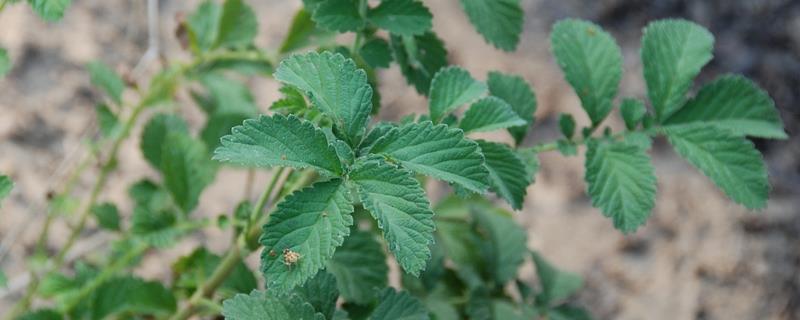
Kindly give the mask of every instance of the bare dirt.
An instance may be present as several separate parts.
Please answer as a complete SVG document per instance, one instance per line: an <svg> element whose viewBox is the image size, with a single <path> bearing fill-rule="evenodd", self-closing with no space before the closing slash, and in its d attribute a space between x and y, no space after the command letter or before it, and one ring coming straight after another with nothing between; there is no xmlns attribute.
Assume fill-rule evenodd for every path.
<svg viewBox="0 0 800 320"><path fill-rule="evenodd" d="M725 198L711 182L678 157L662 142L657 142L653 152L659 181L657 206L646 226L632 235L622 236L598 210L592 208L584 193L582 156L565 158L555 153L542 155L542 168L517 219L529 230L529 244L563 268L583 274L587 287L575 298L600 319L800 319L800 220L798 112L800 97L800 6L797 1L627 1L525 0L526 22L519 50L510 54L489 47L471 27L455 1L427 1L435 16L434 28L446 42L451 63L462 65L481 79L492 69L524 76L535 88L538 99L537 125L528 138L528 144L557 138L554 117L558 112L572 112L585 124L578 101L553 62L547 38L551 23L562 17L580 17L596 20L619 39L625 62L621 96L645 97L638 52L641 29L650 18L685 17L708 26L717 37L716 58L699 79L704 82L723 72L738 72L754 78L775 97L792 139L779 142L756 142L766 154L774 188L767 210L759 213L748 212ZM0 80L0 171L11 175L18 185L0 214L0 238L16 239L1 246L9 251L0 264L11 279L10 290L0 291L0 311L15 299L24 283L25 259L39 235L48 191L57 188L80 157L84 156L85 143L94 133L94 106L102 97L92 88L83 66L96 58L124 70L133 67L147 48L145 1L121 1L81 0L74 3L61 23L47 24L35 17L26 5L13 5L0 14L0 44L8 49L15 65L8 77ZM124 146L119 168L102 199L120 203L123 213L129 214L126 187L142 175L157 177L140 155L136 137ZM405 114L422 111L426 101L405 84L396 66L380 74L385 118L396 119ZM197 215L209 217L231 209L243 194L246 172L225 169L204 197ZM285 27L300 1L253 1L261 22L257 45L276 48L286 31ZM161 1L161 38L166 58L186 59L173 36L176 13L190 11L199 1ZM149 256L137 272L147 277L169 278L166 267L175 257L193 249L185 244L160 255ZM270 79L250 81L262 111L277 97L277 85ZM107 243L109 236L90 227L75 251L90 254ZM223 250L230 237L214 230L194 237L194 242L205 242L217 251ZM60 218L47 245L58 249L69 229ZM184 94L181 112L198 121L201 116ZM90 168L76 192L84 193L96 170ZM533 280L532 267L526 266L522 272ZM268 176L258 175L256 185L260 185Z"/></svg>

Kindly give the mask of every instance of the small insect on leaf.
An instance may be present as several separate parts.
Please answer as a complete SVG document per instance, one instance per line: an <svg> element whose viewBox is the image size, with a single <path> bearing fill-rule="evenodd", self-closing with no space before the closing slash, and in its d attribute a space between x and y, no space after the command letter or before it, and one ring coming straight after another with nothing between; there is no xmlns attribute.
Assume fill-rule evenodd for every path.
<svg viewBox="0 0 800 320"><path fill-rule="evenodd" d="M287 248L283 250L284 265L291 266L295 264L300 260L301 256L300 254Z"/></svg>

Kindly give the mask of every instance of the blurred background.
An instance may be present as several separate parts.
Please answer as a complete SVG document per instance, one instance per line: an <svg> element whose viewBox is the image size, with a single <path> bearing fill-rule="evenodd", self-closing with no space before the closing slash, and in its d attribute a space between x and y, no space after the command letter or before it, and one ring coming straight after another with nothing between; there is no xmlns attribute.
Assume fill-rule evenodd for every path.
<svg viewBox="0 0 800 320"><path fill-rule="evenodd" d="M659 181L657 206L646 226L627 237L613 229L611 222L591 206L584 192L582 155L566 158L556 153L542 154L542 168L517 218L529 231L529 244L561 268L583 274L587 285L577 298L599 319L800 319L800 142L797 138L800 112L800 0L643 1L607 0L521 0L527 16L517 52L505 53L486 44L468 22L457 1L424 0L434 15L434 29L445 41L451 63L461 65L482 81L489 70L519 74L532 83L538 99L537 123L525 144L558 138L556 115L561 111L575 114L580 124L588 122L573 91L564 80L549 51L548 35L552 24L560 18L574 17L593 20L615 36L622 48L625 70L619 96L646 97L638 49L642 28L654 18L683 17L709 28L716 38L715 57L698 78L697 86L724 73L741 73L759 83L775 99L791 139L782 141L755 141L766 157L773 189L768 207L762 212L749 212L724 197L709 180L675 155L663 141L657 141L652 152ZM124 72L134 67L148 48L146 1L76 0L59 23L44 23L26 5L8 6L0 15L0 44L8 49L14 68L0 83L0 171L10 175L17 187L0 212L0 266L10 278L9 289L0 289L0 311L6 308L24 290L26 262L44 219L48 193L65 180L96 131L94 107L103 98L90 84L85 64L98 59ZM139 127L122 150L120 164L102 199L119 203L123 215L131 213L126 187L142 176L157 176L138 152ZM379 73L384 119L396 120L406 114L425 111L426 100L406 85L396 65ZM301 6L301 0L249 0L260 19L258 47L275 48L282 41L294 12ZM204 194L197 215L211 217L231 209L241 197L247 173L227 168ZM176 16L193 11L199 1L160 1L159 32L163 56L170 60L188 59L175 37ZM168 264L194 247L186 244L146 258L138 273L151 278L170 278ZM272 79L252 79L249 84L263 112L278 95L278 86ZM110 236L90 227L72 254L86 254L106 245ZM229 236L213 229L192 239L217 251L225 249ZM60 219L48 241L55 249L64 241L69 227ZM179 111L199 123L202 113L192 106ZM90 168L75 192L82 194L95 173ZM140 73L147 76L158 69L155 62ZM178 96L179 103L192 104L186 92ZM522 272L532 277L532 267L526 266ZM607 123L618 128L622 122L615 119ZM268 178L258 174L256 187Z"/></svg>

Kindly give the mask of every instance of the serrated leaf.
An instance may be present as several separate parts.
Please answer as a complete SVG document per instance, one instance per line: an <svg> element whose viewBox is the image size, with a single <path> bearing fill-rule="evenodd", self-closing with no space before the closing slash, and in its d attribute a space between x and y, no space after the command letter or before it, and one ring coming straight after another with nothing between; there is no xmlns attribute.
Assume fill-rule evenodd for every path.
<svg viewBox="0 0 800 320"><path fill-rule="evenodd" d="M97 219L98 223L101 227L109 230L116 231L120 230L120 216L117 207L112 203L104 203L96 205L92 208L92 212Z"/></svg>
<svg viewBox="0 0 800 320"><path fill-rule="evenodd" d="M421 36L405 37L394 35L391 36L391 44L394 54L401 71L408 83L413 85L419 94L428 94L432 78L439 70L447 65L447 51L442 40L434 33L430 31Z"/></svg>
<svg viewBox="0 0 800 320"><path fill-rule="evenodd" d="M101 62L95 61L88 64L87 68L90 74L91 82L93 85L104 90L118 106L122 104L122 93L125 87L125 84L121 78L117 73Z"/></svg>
<svg viewBox="0 0 800 320"><path fill-rule="evenodd" d="M208 157L208 151L203 143L181 132L171 132L166 135L167 140L163 141L161 167L165 186L172 196L173 200L184 213L190 213L197 205L200 195L207 185L213 181L215 173L214 163Z"/></svg>
<svg viewBox="0 0 800 320"><path fill-rule="evenodd" d="M2 201L10 194L14 187L14 183L8 176L4 175L0 175L0 205L2 205Z"/></svg>
<svg viewBox="0 0 800 320"><path fill-rule="evenodd" d="M326 175L337 176L342 173L342 166L333 147L329 145L324 133L310 122L291 115L287 117L277 114L271 116L261 116L257 119L249 119L244 121L243 125L234 127L231 134L221 138L221 146L215 150L213 159L224 162L229 162L240 165L261 167L286 166L297 168L311 167Z"/></svg>
<svg viewBox="0 0 800 320"><path fill-rule="evenodd" d="M359 196L364 206L378 222L378 227L382 229L389 248L405 271L417 276L423 270L430 255L429 244L433 242L433 213L424 190L410 171L390 165L379 159L372 158L355 164L349 176L351 181L357 186Z"/></svg>
<svg viewBox="0 0 800 320"><path fill-rule="evenodd" d="M370 233L361 231L354 231L336 251L333 257L327 264L327 270L336 277L339 291L345 300L361 304L367 304L373 300L378 290L387 286L388 267L386 263L386 257L382 247Z"/></svg>
<svg viewBox="0 0 800 320"><path fill-rule="evenodd" d="M388 43L386 40L379 38L373 38L363 44L359 50L359 54L366 62L369 65L373 68L388 68L392 60L392 53Z"/></svg>
<svg viewBox="0 0 800 320"><path fill-rule="evenodd" d="M66 10L71 4L71 0L28 0L28 2L35 12L44 20L50 22L54 22L62 19Z"/></svg>
<svg viewBox="0 0 800 320"><path fill-rule="evenodd" d="M614 227L626 233L632 232L645 223L655 205L656 180L653 167L645 150L636 145L620 142L591 142L588 146L585 165L585 180L588 185L588 191L594 207L601 209L604 215L613 219Z"/></svg>
<svg viewBox="0 0 800 320"><path fill-rule="evenodd" d="M275 73L275 78L282 82L295 87L304 92L315 106L334 119L336 129L341 133L340 137L352 146L357 146L364 134L372 107L372 89L368 83L366 71L357 68L354 61L343 56L326 51L322 53L311 52L301 55L294 55L282 61Z"/></svg>
<svg viewBox="0 0 800 320"><path fill-rule="evenodd" d="M380 294L379 302L368 319L373 320L426 320L430 318L427 310L423 304L418 299L403 291L399 292L392 288L385 288Z"/></svg>
<svg viewBox="0 0 800 320"><path fill-rule="evenodd" d="M696 123L706 123L728 130L737 135L784 139L788 138L783 128L783 124L774 103L768 94L747 78L737 75L725 75L704 86L695 97L691 99L679 110L664 121L665 125Z"/></svg>
<svg viewBox="0 0 800 320"><path fill-rule="evenodd" d="M410 123L393 129L375 143L369 151L375 154L384 154L397 161L405 167L415 172L460 185L474 192L483 193L489 187L488 172L483 166L483 158L476 143L464 137L463 132L458 129L452 129L443 124L435 125L429 121L419 123Z"/></svg>
<svg viewBox="0 0 800 320"><path fill-rule="evenodd" d="M320 3L313 12L312 19L321 27L333 31L344 32L353 31L357 31L365 27L366 22L360 14L358 6L358 1L350 0L327 0Z"/></svg>
<svg viewBox="0 0 800 320"><path fill-rule="evenodd" d="M620 106L620 111L623 119L628 130L634 130L637 126L642 120L647 113L645 105L640 100L629 98L625 98L622 102Z"/></svg>
<svg viewBox="0 0 800 320"><path fill-rule="evenodd" d="M317 183L310 187L296 192L285 199L270 216L269 222L263 227L263 234L259 241L264 247L261 257L261 269L267 281L267 289L277 294L284 294L314 276L327 262L349 234L349 227L353 222L352 216L353 208L348 191L341 180L336 179Z"/></svg>
<svg viewBox="0 0 800 320"><path fill-rule="evenodd" d="M589 116L593 125L599 124L608 114L613 106L612 101L617 93L622 73L622 60L621 51L612 36L595 24L586 21L567 19L554 24L550 39L553 53L567 80L581 100L581 105Z"/></svg>
<svg viewBox="0 0 800 320"><path fill-rule="evenodd" d="M295 15L287 35L280 47L279 53L283 54L289 52L314 44L319 44L327 41L331 39L335 36L335 33L319 28L313 20L311 12L305 9L300 9Z"/></svg>
<svg viewBox="0 0 800 320"><path fill-rule="evenodd" d="M225 0L223 6L219 24L219 28L216 40L216 45L220 46L243 47L251 44L258 32L258 21L251 7L241 0Z"/></svg>
<svg viewBox="0 0 800 320"><path fill-rule="evenodd" d="M168 133L173 132L188 134L188 127L185 121L181 118L175 115L167 114L159 114L151 118L143 130L140 144L140 148L146 160L155 168L161 170L163 144L166 140Z"/></svg>
<svg viewBox="0 0 800 320"><path fill-rule="evenodd" d="M426 6L419 1L413 0L384 0L375 8L369 10L368 15L368 21L380 28L388 31L393 34L404 36L420 35L431 29L432 25L432 15Z"/></svg>
<svg viewBox="0 0 800 320"><path fill-rule="evenodd" d="M239 114L253 116L258 113L258 108L255 104L253 96L248 87L241 83L230 79L219 73L207 73L200 76L200 81L208 89L210 100L210 109L205 111L210 114Z"/></svg>
<svg viewBox="0 0 800 320"><path fill-rule="evenodd" d="M0 47L0 78L4 77L10 71L12 67L10 59L8 53L6 49L2 47Z"/></svg>
<svg viewBox="0 0 800 320"><path fill-rule="evenodd" d="M524 13L520 5L520 0L461 0L462 5L471 23L487 42L504 51L514 51L517 47L522 30Z"/></svg>
<svg viewBox="0 0 800 320"><path fill-rule="evenodd" d="M103 104L100 104L95 107L97 119L101 134L106 137L110 137L114 135L119 123L118 119L115 114L111 111L107 105Z"/></svg>
<svg viewBox="0 0 800 320"><path fill-rule="evenodd" d="M429 109L432 121L439 122L446 115L460 106L471 102L477 99L487 91L487 86L483 83L474 79L467 71L459 67L451 66L438 71L431 82Z"/></svg>
<svg viewBox="0 0 800 320"><path fill-rule="evenodd" d="M295 289L294 293L301 297L310 304L312 305L315 311L323 315L325 319L332 319L336 308L336 303L339 296L339 292L337 288L337 281L335 277L326 271L319 271L316 276L308 281L302 286Z"/></svg>
<svg viewBox="0 0 800 320"><path fill-rule="evenodd" d="M759 209L765 207L769 191L769 185L766 168L761 155L751 142L745 138L734 134L726 130L711 126L698 124L694 125L670 126L662 128L669 141L680 155L696 167L707 176L734 201L751 209Z"/></svg>
<svg viewBox="0 0 800 320"><path fill-rule="evenodd" d="M164 316L174 313L177 305L176 300L172 293L159 282L147 281L133 277L119 277L107 281L97 289L94 295L95 299L92 305L92 319L105 319L115 314L134 313L145 315L157 315Z"/></svg>
<svg viewBox="0 0 800 320"><path fill-rule="evenodd" d="M538 173L540 166L540 162L537 154L534 150L530 149L515 149L516 153L519 158L525 165L527 173L532 184L535 180L536 174Z"/></svg>
<svg viewBox="0 0 800 320"><path fill-rule="evenodd" d="M578 291L583 285L583 280L580 275L559 270L536 252L531 252L533 260L542 290L537 297L537 301L541 304L546 307L562 301Z"/></svg>
<svg viewBox="0 0 800 320"><path fill-rule="evenodd" d="M498 72L493 71L488 74L487 84L490 95L498 97L508 103L519 117L526 121L526 125L508 128L509 133L510 133L518 145L527 133L529 126L533 124L535 119L534 114L537 108L537 102L536 97L529 84L523 78L513 75L508 75Z"/></svg>
<svg viewBox="0 0 800 320"><path fill-rule="evenodd" d="M576 125L575 121L572 115L564 113L560 113L558 120L559 128L562 134L566 139L570 140L574 137Z"/></svg>
<svg viewBox="0 0 800 320"><path fill-rule="evenodd" d="M324 319L323 315L321 319L315 312L313 306L298 296L293 294L288 297L276 297L272 292L258 291L254 290L249 295L243 294L238 294L231 298L224 301L222 314L226 319L233 320L283 320L287 319L302 320L315 320Z"/></svg>
<svg viewBox="0 0 800 320"><path fill-rule="evenodd" d="M190 255L182 257L175 262L172 267L172 271L174 278L173 283L173 287L177 289L185 289L189 295L209 279L214 271L222 261L221 257L212 253L206 248L201 247L194 250ZM230 274L220 286L217 292L230 295L241 292L249 292L257 288L257 281L256 277L253 273L241 259L234 266Z"/></svg>
<svg viewBox="0 0 800 320"><path fill-rule="evenodd" d="M501 285L515 278L517 274L517 270L522 263L527 253L526 242L526 232L517 224L513 220L510 213L500 209L487 206L489 208L475 208L471 211L472 215L476 222L476 226L479 230L483 230L489 241L488 242L487 263L486 269L491 273L496 283Z"/></svg>
<svg viewBox="0 0 800 320"><path fill-rule="evenodd" d="M480 140L477 141L485 158L485 165L489 172L489 176L491 183L491 190L508 202L512 207L517 210L521 209L526 194L526 190L531 181L532 175L528 174L519 174L527 172L528 168L512 149L504 144Z"/></svg>
<svg viewBox="0 0 800 320"><path fill-rule="evenodd" d="M211 0L206 0L200 4L194 13L188 17L187 24L192 47L198 51L206 51L214 47L217 39L222 11L222 7Z"/></svg>
<svg viewBox="0 0 800 320"><path fill-rule="evenodd" d="M657 120L665 120L682 106L685 100L685 96L691 86L693 80L699 73L702 67L711 60L714 40L713 35L704 28L694 23L685 20L675 19L666 19L649 23L644 30L642 41L641 54L644 76L647 86L648 96L655 111Z"/></svg>
<svg viewBox="0 0 800 320"><path fill-rule="evenodd" d="M231 133L232 128L241 124L251 116L242 114L232 113L227 114L223 113L221 114L214 114L209 117L204 128L203 128L199 134L201 139L206 146L207 150L212 151L221 146L221 138Z"/></svg>
<svg viewBox="0 0 800 320"><path fill-rule="evenodd" d="M465 114L459 125L466 133L490 131L525 125L527 122L517 115L513 110L511 106L500 98L490 96L481 99L472 104Z"/></svg>

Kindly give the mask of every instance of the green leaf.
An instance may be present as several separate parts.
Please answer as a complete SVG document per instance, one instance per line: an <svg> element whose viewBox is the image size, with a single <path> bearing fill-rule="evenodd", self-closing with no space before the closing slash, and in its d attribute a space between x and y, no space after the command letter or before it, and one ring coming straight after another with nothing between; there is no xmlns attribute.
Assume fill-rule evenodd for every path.
<svg viewBox="0 0 800 320"><path fill-rule="evenodd" d="M197 205L201 193L213 180L215 173L214 163L208 157L208 151L203 143L181 132L172 132L167 134L161 152L162 156L161 167L165 186L178 206L185 213L190 213Z"/></svg>
<svg viewBox="0 0 800 320"><path fill-rule="evenodd" d="M321 27L333 31L344 32L353 31L357 31L361 29L366 25L366 21L362 17L359 12L358 1L350 0L326 0L317 6L313 13L312 19Z"/></svg>
<svg viewBox="0 0 800 320"><path fill-rule="evenodd" d="M231 134L222 138L221 142L222 146L215 150L213 159L224 162L229 162L241 165L261 167L286 166L297 168L311 167L326 175L337 176L342 173L342 166L333 147L329 145L324 133L310 122L291 115L287 117L278 114L271 116L261 116L257 119L249 119L244 121L243 125L234 127Z"/></svg>
<svg viewBox="0 0 800 320"><path fill-rule="evenodd" d="M583 285L583 280L580 275L559 270L536 252L531 252L533 260L542 290L537 297L537 301L546 307L558 303L576 293Z"/></svg>
<svg viewBox="0 0 800 320"><path fill-rule="evenodd" d="M642 41L641 56L645 81L647 85L648 95L656 114L657 120L665 120L684 104L685 96L691 86L693 80L699 73L702 67L711 60L714 40L713 35L704 28L694 23L685 20L675 19L666 19L650 23L644 30Z"/></svg>
<svg viewBox="0 0 800 320"><path fill-rule="evenodd" d="M380 28L388 31L393 34L405 36L421 35L432 28L432 15L426 6L418 0L383 0L378 7L369 10L368 15L369 22Z"/></svg>
<svg viewBox="0 0 800 320"><path fill-rule="evenodd" d="M258 291L254 290L248 295L242 294L238 294L231 298L224 301L222 315L229 320L283 320L287 319L300 320L314 320L325 319L321 314L316 314L312 305L305 301L300 296L292 294L288 297L281 297L275 296L272 292Z"/></svg>
<svg viewBox="0 0 800 320"><path fill-rule="evenodd" d="M172 268L173 276L174 274L173 287L180 289L185 289L187 294L190 295L199 287L203 285L212 275L214 271L222 261L221 257L212 253L203 246L194 250L190 255L182 257L175 262ZM241 292L249 292L256 289L258 281L252 271L246 265L243 260L239 260L232 269L231 273L220 286L217 292L230 295Z"/></svg>
<svg viewBox="0 0 800 320"><path fill-rule="evenodd" d="M767 93L751 81L744 77L736 75L725 75L704 86L695 97L690 100L679 110L664 121L665 125L695 123L702 123L711 124L728 130L737 135L784 139L788 138L783 128L783 124L774 103Z"/></svg>
<svg viewBox="0 0 800 320"><path fill-rule="evenodd" d="M71 0L28 0L28 2L35 12L44 20L50 22L61 20L66 10L71 4Z"/></svg>
<svg viewBox="0 0 800 320"><path fill-rule="evenodd" d="M313 306L314 310L323 315L325 319L332 319L336 308L336 303L339 296L339 292L337 288L337 281L335 277L326 271L319 271L316 276L308 281L301 287L295 288L295 293Z"/></svg>
<svg viewBox="0 0 800 320"><path fill-rule="evenodd" d="M208 90L210 98L210 110L205 110L210 114L240 114L250 116L255 116L258 112L258 108L255 104L253 96L248 87L240 82L234 81L226 77L219 73L207 73L200 76L200 81Z"/></svg>
<svg viewBox="0 0 800 320"><path fill-rule="evenodd" d="M645 223L655 205L656 180L653 167L645 150L636 145L620 142L591 142L588 146L585 165L585 180L588 185L588 191L594 207L601 209L604 215L612 219L615 228L626 233L632 232Z"/></svg>
<svg viewBox="0 0 800 320"><path fill-rule="evenodd" d="M391 45L396 59L400 67L401 72L404 76L409 84L413 84L418 93L423 94L428 94L432 78L439 70L447 65L447 51L442 40L432 31L420 36L407 37L403 37L395 35L391 35Z"/></svg>
<svg viewBox="0 0 800 320"><path fill-rule="evenodd" d="M385 288L380 294L379 302L368 319L373 320L426 320L430 318L427 310L423 304L416 298L405 292L398 292L391 288Z"/></svg>
<svg viewBox="0 0 800 320"><path fill-rule="evenodd" d="M357 186L360 199L364 206L378 222L378 227L383 230L384 236L388 243L389 248L405 271L417 276L425 267L430 255L429 244L433 242L433 213L424 190L411 172L398 167L394 167L379 159L372 158L355 164L350 175L350 180Z"/></svg>
<svg viewBox="0 0 800 320"><path fill-rule="evenodd" d="M197 10L192 15L188 17L187 23L192 46L196 50L203 52L213 48L216 44L219 30L220 21L222 10L221 6L211 0L206 0L198 6Z"/></svg>
<svg viewBox="0 0 800 320"><path fill-rule="evenodd" d="M510 105L501 99L496 97L489 96L481 99L471 105L469 109L465 112L464 117L459 125L466 133L473 132L493 131L499 129L503 129L518 126L523 126L527 123L515 113Z"/></svg>
<svg viewBox="0 0 800 320"><path fill-rule="evenodd" d="M530 149L515 149L516 153L520 160L524 163L531 183L535 181L536 174L537 174L540 168L540 163L538 158L538 154L533 150L529 148Z"/></svg>
<svg viewBox="0 0 800 320"><path fill-rule="evenodd" d="M410 123L391 130L384 136L376 141L369 152L376 154L383 154L397 161L405 167L415 172L460 185L474 192L484 193L489 186L487 170L483 166L483 157L476 143L464 137L463 132L459 129L452 129L443 124L435 125L429 121L419 123Z"/></svg>
<svg viewBox="0 0 800 320"><path fill-rule="evenodd" d="M116 278L107 281L97 289L94 295L95 298L92 309L92 319L105 319L114 315L128 313L165 316L174 313L177 305L176 300L172 293L159 282L149 281L145 281L141 279L129 276Z"/></svg>
<svg viewBox="0 0 800 320"><path fill-rule="evenodd" d="M6 49L2 47L0 47L0 78L4 77L11 70L12 66L8 53Z"/></svg>
<svg viewBox="0 0 800 320"><path fill-rule="evenodd" d="M122 93L125 87L125 84L121 78L117 73L101 62L95 61L88 64L87 68L90 74L91 82L93 85L104 90L118 106L122 104Z"/></svg>
<svg viewBox="0 0 800 320"><path fill-rule="evenodd" d="M491 304L493 319L514 320L519 320L530 319L524 317L521 310L514 304L508 301L499 299L494 299Z"/></svg>
<svg viewBox="0 0 800 320"><path fill-rule="evenodd" d="M357 68L354 61L343 56L326 51L322 53L311 52L301 55L294 55L282 61L275 73L275 78L282 82L295 87L304 92L315 106L334 119L336 129L341 133L340 137L352 146L357 146L364 134L372 106L372 89L368 83L366 72Z"/></svg>
<svg viewBox="0 0 800 320"><path fill-rule="evenodd" d="M373 68L388 68L392 60L392 53L388 43L386 40L379 38L372 38L359 48L359 54L366 62L369 65Z"/></svg>
<svg viewBox="0 0 800 320"><path fill-rule="evenodd" d="M296 192L286 198L270 216L269 222L263 227L263 234L259 241L264 247L261 257L261 269L267 281L267 289L277 294L287 293L296 286L301 285L323 268L327 262L349 234L349 227L353 222L352 215L353 209L347 189L339 178L329 181L317 183L310 187Z"/></svg>
<svg viewBox="0 0 800 320"><path fill-rule="evenodd" d="M319 28L312 19L310 11L301 8L295 15L287 35L280 47L279 53L283 54L289 52L306 47L313 44L321 44L330 40L336 35L333 33Z"/></svg>
<svg viewBox="0 0 800 320"><path fill-rule="evenodd" d="M17 320L60 320L64 319L63 316L54 310L50 309L37 309L39 310L30 311L17 318Z"/></svg>
<svg viewBox="0 0 800 320"><path fill-rule="evenodd" d="M583 108L589 116L593 125L599 124L608 114L613 106L612 101L617 93L622 73L622 60L621 51L613 37L598 26L590 22L570 19L566 19L555 24L550 39L553 52L560 67L564 73L566 79L579 97Z"/></svg>
<svg viewBox="0 0 800 320"><path fill-rule="evenodd" d="M177 89L180 78L181 72L178 67L170 67L163 70L154 76L149 86L148 93L142 100L140 103L144 106L153 106L171 101Z"/></svg>
<svg viewBox="0 0 800 320"><path fill-rule="evenodd" d="M504 51L514 51L517 47L522 30L524 13L520 5L519 0L461 0L462 5L471 23L487 42Z"/></svg>
<svg viewBox="0 0 800 320"><path fill-rule="evenodd" d="M489 208L475 208L471 210L472 215L476 222L476 227L483 232L488 239L488 245L490 249L486 253L488 256L486 269L489 270L497 284L502 285L516 277L517 271L527 254L527 248L526 231L513 221L510 213L498 208L487 207Z"/></svg>
<svg viewBox="0 0 800 320"><path fill-rule="evenodd" d="M634 130L637 126L642 120L647 113L644 103L636 99L627 98L622 101L620 107L620 111L626 126L627 130Z"/></svg>
<svg viewBox="0 0 800 320"><path fill-rule="evenodd" d="M750 141L729 131L712 126L700 124L693 125L671 126L662 128L669 141L680 155L696 167L707 176L734 201L750 209L759 209L765 207L769 191L769 185L766 168L761 155Z"/></svg>
<svg viewBox="0 0 800 320"><path fill-rule="evenodd" d="M569 305L561 305L549 311L547 315L548 319L555 320L589 320L593 319L587 310Z"/></svg>
<svg viewBox="0 0 800 320"><path fill-rule="evenodd" d="M110 137L114 135L118 127L119 123L118 119L115 114L111 111L107 105L103 104L100 104L95 107L97 119L101 134L106 137Z"/></svg>
<svg viewBox="0 0 800 320"><path fill-rule="evenodd" d="M159 114L151 118L143 130L140 144L140 148L146 160L155 168L161 170L162 156L162 152L163 146L167 138L168 133L173 132L188 134L188 127L185 121L181 118L175 115L167 114Z"/></svg>
<svg viewBox="0 0 800 320"><path fill-rule="evenodd" d="M3 200L8 196L13 189L14 187L14 183L8 176L4 175L0 175L0 204L1 206Z"/></svg>
<svg viewBox="0 0 800 320"><path fill-rule="evenodd" d="M213 114L208 119L205 126L199 134L201 139L206 146L207 150L212 151L221 146L221 137L229 134L233 127L240 125L251 116L234 113L227 114L223 113L224 114Z"/></svg>
<svg viewBox="0 0 800 320"><path fill-rule="evenodd" d="M0 288L4 288L3 289L7 288L8 283L8 279L5 273L1 270L0 271Z"/></svg>
<svg viewBox="0 0 800 320"><path fill-rule="evenodd" d="M476 140L485 158L485 165L489 172L489 176L491 184L490 190L496 193L510 204L513 209L517 210L521 209L526 194L526 190L532 179L532 175L519 173L527 172L528 168L525 164L510 147L504 144L480 140Z"/></svg>
<svg viewBox="0 0 800 320"><path fill-rule="evenodd" d="M220 18L219 27L216 43L219 46L243 47L251 44L258 32L258 21L251 7L241 0L225 0Z"/></svg>
<svg viewBox="0 0 800 320"><path fill-rule="evenodd" d="M574 137L576 124L574 119L572 115L564 113L560 113L558 119L559 129L566 139L570 140Z"/></svg>
<svg viewBox="0 0 800 320"><path fill-rule="evenodd" d="M387 278L388 268L385 255L381 244L377 242L371 233L362 231L354 231L336 251L333 257L327 264L327 270L336 277L339 291L345 300L361 304L367 304L373 300L377 291L387 286L388 282Z"/></svg>
<svg viewBox="0 0 800 320"><path fill-rule="evenodd" d="M487 82L490 95L495 96L507 102L517 114L521 118L526 121L526 125L522 126L508 128L509 133L511 134L517 144L521 143L527 133L529 126L533 124L535 119L534 114L537 108L537 102L536 97L529 84L521 77L513 75L508 75L498 72L493 71L488 74Z"/></svg>
<svg viewBox="0 0 800 320"><path fill-rule="evenodd" d="M109 230L116 231L120 231L120 216L117 207L112 203L107 202L96 205L92 208L92 212L97 219L99 225L103 228Z"/></svg>
<svg viewBox="0 0 800 320"><path fill-rule="evenodd" d="M446 115L460 106L471 102L477 99L487 91L487 85L472 78L468 71L458 67L452 66L439 70L431 82L429 109L432 121L439 122Z"/></svg>

